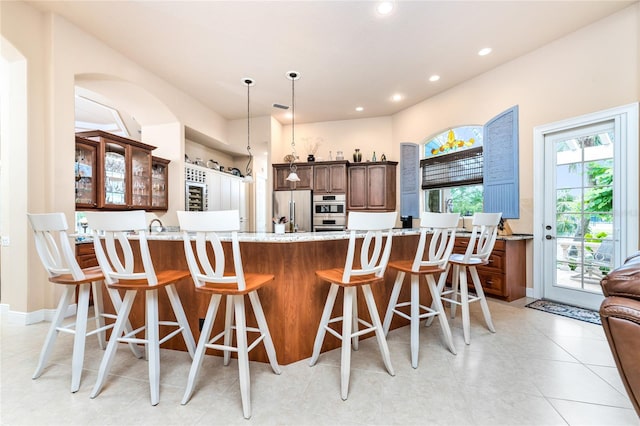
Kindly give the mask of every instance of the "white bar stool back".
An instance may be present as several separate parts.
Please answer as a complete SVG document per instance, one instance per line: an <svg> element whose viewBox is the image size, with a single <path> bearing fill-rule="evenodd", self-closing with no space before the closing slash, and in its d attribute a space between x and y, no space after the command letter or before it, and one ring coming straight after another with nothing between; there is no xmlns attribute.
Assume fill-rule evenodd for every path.
<svg viewBox="0 0 640 426"><path fill-rule="evenodd" d="M72 360L72 374L71 393L79 390L84 357L86 336L96 334L101 348L105 349L105 330L110 328L114 325L105 325L104 317L114 317L103 313L101 288L104 277L99 267L81 269L77 262L74 251L70 243L67 231L68 227L65 215L61 213L48 213L44 214L27 214L30 223L34 234L36 249L41 261L49 276L49 281L63 286L63 293L60 299L41 352L38 364L32 378L36 379L42 374L55 343L58 333L62 332L74 334L74 342ZM76 289L78 289L78 298L75 323L63 325L66 312L73 302ZM94 309L96 325L94 330L87 332L88 313L90 298L90 292L93 292Z"/></svg>
<svg viewBox="0 0 640 426"><path fill-rule="evenodd" d="M392 243L392 229L396 222L397 212L384 213L350 212L348 218L348 228L350 235L345 263L343 268L315 271L318 277L331 284L314 344L310 365L314 366L319 357L322 345L327 331L342 341L341 362L341 396L344 401L348 396L350 369L351 345L358 350L358 336L374 331L384 363L390 375L395 375L391 362L388 347L370 285L382 281L389 259ZM371 324L357 317L357 287L362 289L370 316ZM343 316L330 318L339 288L344 288ZM365 233L359 256L359 264L354 262L356 253L356 241L363 231ZM342 320L342 334L339 333L328 325ZM364 324L367 328L359 331L359 324Z"/></svg>
<svg viewBox="0 0 640 426"><path fill-rule="evenodd" d="M116 322L98 373L98 379L90 395L93 399L100 393L113 362L120 341L136 345L142 344L146 345L149 372L151 405L157 405L159 401L160 345L176 335L181 334L191 358L193 357L195 343L175 285L178 281L189 276L189 271L173 270L155 271L146 238L146 223L144 211L130 211L126 212L86 212L89 226L93 231L94 245L97 257L108 287L117 290L125 290L125 295L121 307L116 307L118 314ZM145 293L146 324L128 333L126 327L135 296L140 291ZM158 291L161 287L166 290L176 321L163 321L158 318ZM137 232L143 272L134 272L134 256L128 234L133 231ZM175 328L161 339L159 332L159 325ZM145 337L136 337L144 331ZM106 250L102 246L101 239L103 239Z"/></svg>
<svg viewBox="0 0 640 426"><path fill-rule="evenodd" d="M498 227L501 217L501 213L475 213L473 219L473 228L465 254L454 254L450 256L449 265L453 265L452 289L441 293L442 299L451 303L451 319L455 318L456 304L461 306L464 338L466 345L470 344L470 322L469 303L479 301L487 327L494 334L495 329L477 270L477 266L488 264L490 256L493 250L496 241ZM467 269L471 276L476 295L468 295ZM445 288L443 283L441 289Z"/></svg>
<svg viewBox="0 0 640 426"><path fill-rule="evenodd" d="M414 259L393 261L389 263L389 267L398 271L386 313L384 323L385 336L388 333L394 313L410 321L411 331L411 361L413 369L418 367L419 341L419 323L421 319L438 317L448 348L452 353L456 354L451 332L441 300L436 279L444 285L449 257L453 252L456 230L459 218L459 213L423 213L421 217L420 230L420 237ZM432 298L432 307L427 307L420 304L419 292L420 276L424 276ZM397 302L406 273L411 274L411 297L409 302ZM402 308L410 306L410 314L405 313ZM430 232L430 241L427 246L427 232Z"/></svg>
<svg viewBox="0 0 640 426"><path fill-rule="evenodd" d="M186 390L182 402L183 406L189 401L195 389L195 384L207 348L221 350L224 354L224 365L228 365L231 352L237 352L240 388L244 417L248 419L251 415L250 381L248 353L262 341L272 368L275 374L281 373L275 350L257 291L275 278L272 274L244 273L238 238L238 232L240 228L240 216L237 210L223 211L191 212L177 211L180 226L183 231L185 252L196 291L210 295L209 305L189 374ZM224 295L226 299L226 311L224 331L210 339L219 304ZM248 296L259 328L246 326L244 296ZM222 239L231 240L233 270L225 271L226 260ZM249 345L246 332L258 333L256 339ZM233 330L236 330L236 346L232 346ZM213 257L208 256L207 247L212 249ZM192 236L195 232L195 252L192 242ZM222 339L223 343L215 343Z"/></svg>

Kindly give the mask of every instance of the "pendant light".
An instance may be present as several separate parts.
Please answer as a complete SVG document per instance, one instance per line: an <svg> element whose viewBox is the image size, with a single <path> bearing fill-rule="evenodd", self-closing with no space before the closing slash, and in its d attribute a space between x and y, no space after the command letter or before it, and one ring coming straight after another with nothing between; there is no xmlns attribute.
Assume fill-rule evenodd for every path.
<svg viewBox="0 0 640 426"><path fill-rule="evenodd" d="M243 82L247 88L247 150L249 155L249 159L247 165L246 165L244 181L249 183L253 182L252 169L253 156L251 152L250 137L250 87L255 85L255 81L251 78L243 78Z"/></svg>
<svg viewBox="0 0 640 426"><path fill-rule="evenodd" d="M291 80L292 88L292 130L291 128L292 136L291 145L292 149L292 153L290 159L290 173L286 180L293 182L299 182L300 180L296 172L298 167L293 163L296 161L295 140L295 80L298 80L300 77L300 73L296 71L290 71L286 73L286 77Z"/></svg>

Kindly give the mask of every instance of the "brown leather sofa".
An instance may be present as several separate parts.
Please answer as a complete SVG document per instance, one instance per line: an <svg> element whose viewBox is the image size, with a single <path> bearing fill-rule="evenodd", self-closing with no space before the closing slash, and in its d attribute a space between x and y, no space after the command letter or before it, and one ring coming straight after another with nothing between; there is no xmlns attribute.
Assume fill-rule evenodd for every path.
<svg viewBox="0 0 640 426"><path fill-rule="evenodd" d="M600 281L605 297L600 309L600 315L605 333L620 375L630 399L639 417L640 417L640 251L627 259L623 265L613 270Z"/></svg>

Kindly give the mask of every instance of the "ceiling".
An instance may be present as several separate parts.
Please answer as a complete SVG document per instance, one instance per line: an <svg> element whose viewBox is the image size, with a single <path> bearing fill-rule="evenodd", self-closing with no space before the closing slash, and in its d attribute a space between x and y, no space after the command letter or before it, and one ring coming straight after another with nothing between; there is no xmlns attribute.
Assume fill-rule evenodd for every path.
<svg viewBox="0 0 640 426"><path fill-rule="evenodd" d="M247 117L245 77L252 77L257 83L251 90L251 115L273 115L283 123L289 123L284 110L272 107L274 103L291 105L291 83L284 75L291 70L300 71L302 78L295 83L296 123L330 121L391 115L535 49L638 1L397 1L391 14L382 17L375 11L376 1L97 1L93 0L55 1L29 2L41 9L55 12L229 120ZM476 53L483 47L492 47L492 53L481 57ZM404 97L398 103L390 100L396 92ZM442 76L438 82L428 82L433 73ZM364 111L354 111L360 105Z"/></svg>

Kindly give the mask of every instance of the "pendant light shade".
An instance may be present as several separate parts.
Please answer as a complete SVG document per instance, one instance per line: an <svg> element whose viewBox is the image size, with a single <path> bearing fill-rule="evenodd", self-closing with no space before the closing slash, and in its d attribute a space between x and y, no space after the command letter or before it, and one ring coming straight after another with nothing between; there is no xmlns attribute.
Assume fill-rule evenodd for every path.
<svg viewBox="0 0 640 426"><path fill-rule="evenodd" d="M253 182L252 169L253 156L251 151L250 138L250 117L251 119L250 110L250 87L255 85L255 81L251 78L245 77L247 78L243 78L243 84L245 84L247 88L247 150L249 155L249 159L247 165L246 165L244 181L247 182Z"/></svg>
<svg viewBox="0 0 640 426"><path fill-rule="evenodd" d="M300 180L296 172L298 167L293 163L296 161L295 140L295 80L300 79L300 73L296 71L289 71L285 74L287 79L291 80L292 88L292 103L291 101L292 109L292 138L291 142L292 152L290 162L290 173L286 179L287 181L294 182L299 182Z"/></svg>

